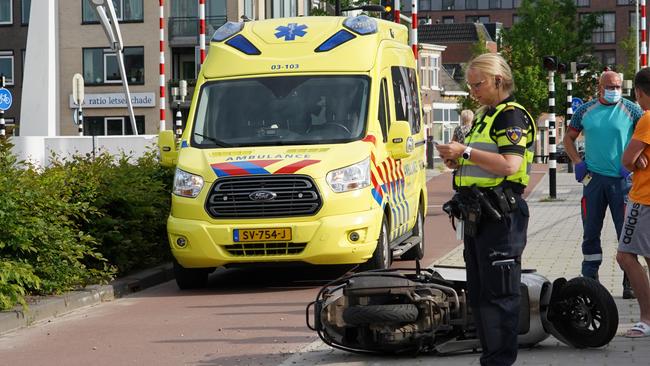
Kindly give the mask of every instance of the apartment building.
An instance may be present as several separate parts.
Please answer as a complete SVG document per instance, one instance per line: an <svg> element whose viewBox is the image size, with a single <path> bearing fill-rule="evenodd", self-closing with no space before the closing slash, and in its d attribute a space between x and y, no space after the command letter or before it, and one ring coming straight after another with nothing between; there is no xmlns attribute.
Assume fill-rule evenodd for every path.
<svg viewBox="0 0 650 366"><path fill-rule="evenodd" d="M12 134L19 117L21 105L20 96L22 92L23 69L29 19L29 12L31 0L0 0L0 74L5 76L5 87L13 94L13 103L11 108L5 112L5 118L7 134Z"/></svg>
<svg viewBox="0 0 650 366"><path fill-rule="evenodd" d="M621 42L629 36L636 23L636 0L575 0L579 16L591 13L601 13L600 18L603 25L593 31L591 40L595 49L593 55L604 65L612 66L624 64L627 60L624 50L620 46ZM442 24L475 22L484 23L501 23L507 29L520 20L516 12L521 5L522 0L419 0L418 16L422 22L444 23Z"/></svg>
<svg viewBox="0 0 650 366"><path fill-rule="evenodd" d="M75 73L83 74L85 95L84 113L84 135L128 135L133 133L123 94L123 88L116 55L110 50L106 36L89 0L54 0L56 4L56 28L59 60L50 60L57 63L58 97L58 130L61 135L76 135L78 130L73 121L72 79ZM159 128L159 2L151 0L112 0L119 20L124 46L124 58L127 77L132 95L136 125L139 133L156 134ZM176 105L170 89L182 78L189 83L187 100L190 100L199 66L199 29L198 0L165 0L165 34L166 128L171 129L173 125L172 108ZM14 96L13 106L6 114L9 134L19 134L23 68L28 31L30 0L0 0L0 73L7 75L7 86ZM216 29L227 21L307 15L313 3L308 0L205 0L206 38L207 44ZM187 102L183 105L186 112Z"/></svg>

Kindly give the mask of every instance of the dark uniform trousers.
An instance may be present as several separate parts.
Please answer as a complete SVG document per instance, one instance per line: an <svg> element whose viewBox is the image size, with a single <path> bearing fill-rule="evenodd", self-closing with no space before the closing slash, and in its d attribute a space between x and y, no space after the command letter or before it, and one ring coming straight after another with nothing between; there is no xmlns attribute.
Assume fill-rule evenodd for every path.
<svg viewBox="0 0 650 366"><path fill-rule="evenodd" d="M518 345L517 341L520 305L521 255L526 244L526 234L529 216L528 206L520 195L516 195L518 208L499 221L484 218L479 224L476 236L472 238L464 237L464 257L467 269L468 298L482 346L481 365L511 365L516 361Z"/></svg>

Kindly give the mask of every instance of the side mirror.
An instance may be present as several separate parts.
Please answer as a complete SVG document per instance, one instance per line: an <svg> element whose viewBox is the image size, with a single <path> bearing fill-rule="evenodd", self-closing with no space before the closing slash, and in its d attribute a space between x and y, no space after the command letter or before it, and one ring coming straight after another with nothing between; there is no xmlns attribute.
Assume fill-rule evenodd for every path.
<svg viewBox="0 0 650 366"><path fill-rule="evenodd" d="M390 129L388 135L388 141L387 148L392 157L396 159L402 159L410 156L414 149L414 142L412 137L410 124L406 121L395 121L390 125Z"/></svg>
<svg viewBox="0 0 650 366"><path fill-rule="evenodd" d="M178 160L178 151L174 133L172 130L164 130L159 133L158 138L158 145L161 165L165 167L172 167L176 165Z"/></svg>

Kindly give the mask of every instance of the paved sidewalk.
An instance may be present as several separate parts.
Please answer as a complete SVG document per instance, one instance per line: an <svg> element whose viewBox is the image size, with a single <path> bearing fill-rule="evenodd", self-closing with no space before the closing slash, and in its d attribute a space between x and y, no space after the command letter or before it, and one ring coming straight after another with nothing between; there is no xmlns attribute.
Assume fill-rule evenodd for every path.
<svg viewBox="0 0 650 366"><path fill-rule="evenodd" d="M581 251L582 225L580 215L580 200L582 193L582 185L574 181L573 174L561 172L557 174L557 201L548 201L549 183L547 174L527 199L531 213L528 235L528 244L524 252L523 268L533 268L548 277L551 281L558 277L573 278L580 274L582 255ZM603 229L602 238L604 259L599 272L601 283L607 287L614 296L619 312L619 325L618 334L609 345L600 349L592 349L580 350L569 347L551 337L532 349L520 350L517 365L575 365L579 366L614 365L620 366L646 364L650 363L650 338L638 339L629 339L621 336L638 318L638 306L636 300L625 300L621 299L622 289L622 273L617 264L615 258L617 239L611 218L608 213ZM479 354L465 354L443 357L426 355L415 357L379 357L358 355L332 349L318 341L313 343L281 364L281 366L306 365L350 366L375 365L388 365L405 366L438 363L450 366L459 365L478 365ZM461 245L435 263L447 265L464 265Z"/></svg>

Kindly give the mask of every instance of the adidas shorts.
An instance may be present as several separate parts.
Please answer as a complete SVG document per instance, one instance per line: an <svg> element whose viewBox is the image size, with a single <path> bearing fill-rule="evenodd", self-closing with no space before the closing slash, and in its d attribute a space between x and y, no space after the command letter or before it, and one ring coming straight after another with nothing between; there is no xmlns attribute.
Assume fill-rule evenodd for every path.
<svg viewBox="0 0 650 366"><path fill-rule="evenodd" d="M650 257L650 206L644 205L629 200L627 205L624 224L619 242L618 251L636 254L646 257Z"/></svg>

